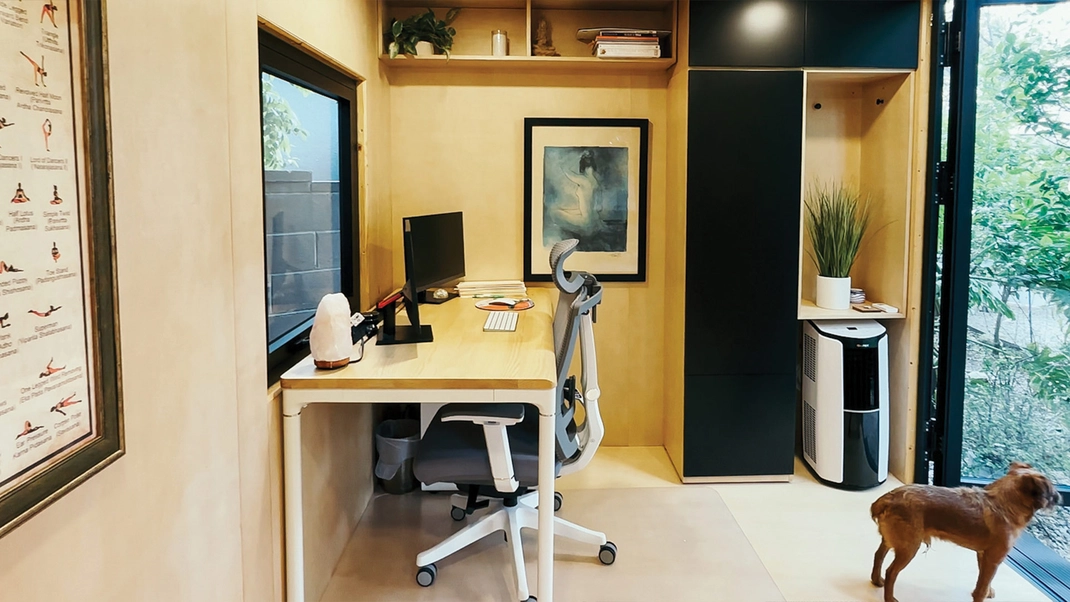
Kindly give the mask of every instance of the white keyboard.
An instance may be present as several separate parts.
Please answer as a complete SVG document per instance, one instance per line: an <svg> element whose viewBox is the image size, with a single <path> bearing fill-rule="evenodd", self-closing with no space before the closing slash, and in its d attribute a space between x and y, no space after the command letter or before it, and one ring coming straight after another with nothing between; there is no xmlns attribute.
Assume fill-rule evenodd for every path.
<svg viewBox="0 0 1070 602"><path fill-rule="evenodd" d="M491 311L488 316L482 329L486 332L510 332L515 331L518 317L518 313L510 311Z"/></svg>

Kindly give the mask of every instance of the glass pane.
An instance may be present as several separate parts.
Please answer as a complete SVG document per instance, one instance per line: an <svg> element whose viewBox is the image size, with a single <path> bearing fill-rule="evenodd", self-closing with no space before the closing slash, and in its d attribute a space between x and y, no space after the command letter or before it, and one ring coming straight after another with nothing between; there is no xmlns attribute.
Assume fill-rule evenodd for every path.
<svg viewBox="0 0 1070 602"><path fill-rule="evenodd" d="M970 266L970 299L962 476L993 480L1003 474L1012 460L1027 461L1063 484L1070 483L1070 202L1070 60L1070 3L987 6L981 8L973 219ZM1070 514L1064 511L1036 522L1030 530L1063 556L1070 558Z"/></svg>
<svg viewBox="0 0 1070 602"><path fill-rule="evenodd" d="M340 202L339 181L339 101L264 72L262 76L262 115L265 186L266 278L269 344L283 341L311 319L322 295L341 290Z"/></svg>

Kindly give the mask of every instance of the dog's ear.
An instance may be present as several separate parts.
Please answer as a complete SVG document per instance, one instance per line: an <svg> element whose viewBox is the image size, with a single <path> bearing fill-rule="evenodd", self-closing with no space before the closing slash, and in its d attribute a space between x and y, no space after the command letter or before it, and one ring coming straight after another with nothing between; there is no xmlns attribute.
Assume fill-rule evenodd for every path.
<svg viewBox="0 0 1070 602"><path fill-rule="evenodd" d="M1057 506L1061 503L1061 496L1054 484L1050 479L1039 473L1033 473L1024 477L1024 488L1031 498L1034 511Z"/></svg>
<svg viewBox="0 0 1070 602"><path fill-rule="evenodd" d="M1011 463L1008 469L1008 472L1012 471L1016 469L1029 469L1033 467L1030 464L1023 462L1016 461Z"/></svg>

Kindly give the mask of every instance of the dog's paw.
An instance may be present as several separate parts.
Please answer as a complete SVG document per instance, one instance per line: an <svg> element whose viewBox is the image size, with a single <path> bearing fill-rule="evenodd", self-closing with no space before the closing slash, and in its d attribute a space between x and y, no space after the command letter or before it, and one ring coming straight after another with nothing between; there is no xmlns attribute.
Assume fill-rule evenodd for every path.
<svg viewBox="0 0 1070 602"><path fill-rule="evenodd" d="M987 593L986 598L990 599L995 598L995 593L994 589L990 587Z"/></svg>
<svg viewBox="0 0 1070 602"><path fill-rule="evenodd" d="M875 575L871 577L871 583L875 586L879 588L884 586L884 580L880 575Z"/></svg>

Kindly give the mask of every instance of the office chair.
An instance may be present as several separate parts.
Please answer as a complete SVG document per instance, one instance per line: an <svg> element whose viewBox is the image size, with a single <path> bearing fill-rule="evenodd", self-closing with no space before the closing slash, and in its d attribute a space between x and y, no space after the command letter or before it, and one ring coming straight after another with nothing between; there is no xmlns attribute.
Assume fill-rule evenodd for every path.
<svg viewBox="0 0 1070 602"><path fill-rule="evenodd" d="M424 483L453 483L466 494L453 496L452 519L461 521L478 509L490 506L488 498L502 499L502 507L478 519L435 546L417 555L417 583L427 588L435 581L437 562L492 533L503 530L513 551L519 601L535 601L529 596L520 529L538 529L537 507L538 441L538 411L529 405L488 403L482 404L449 404L441 408L425 432L414 465L414 475ZM590 273L564 271L564 260L575 251L579 242L573 239L557 243L550 252L550 262L559 295L553 323L557 376L556 458L555 474L559 476L577 471L589 464L605 433L598 407L599 392L593 330L595 308L602 300L602 287ZM617 549L604 535L555 517L554 534L598 547L598 559L604 564L613 564ZM577 340L581 343L581 391L569 371ZM563 497L556 492L554 511L559 510ZM583 407L583 420L578 423L576 409Z"/></svg>

